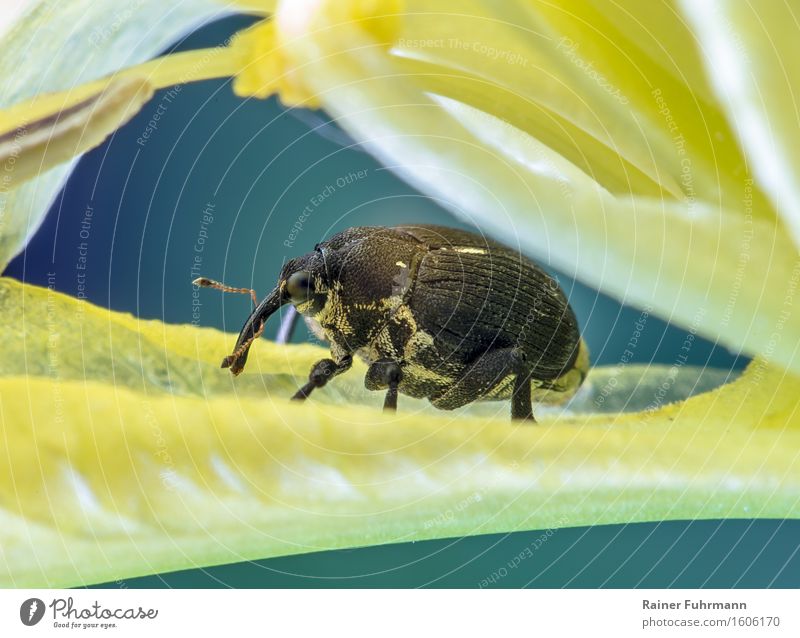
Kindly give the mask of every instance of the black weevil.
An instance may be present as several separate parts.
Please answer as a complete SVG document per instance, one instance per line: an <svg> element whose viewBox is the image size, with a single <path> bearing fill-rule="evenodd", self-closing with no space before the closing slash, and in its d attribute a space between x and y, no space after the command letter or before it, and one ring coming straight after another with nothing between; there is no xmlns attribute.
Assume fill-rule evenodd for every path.
<svg viewBox="0 0 800 638"><path fill-rule="evenodd" d="M331 343L331 356L314 364L307 382L292 398L300 400L351 367L353 354L361 357L369 365L364 383L369 390L386 390L384 409L396 409L398 393L429 400L437 408L450 410L478 400L511 399L511 418L533 420L532 401L559 403L569 398L583 382L590 362L574 314L556 281L518 252L485 237L462 230L426 225L389 227L357 227L348 229L317 245L311 253L289 260L283 267L276 288L254 309L242 328L233 353L221 363L236 376L245 366L250 345L262 334L267 319L283 305L290 302L305 319L313 333ZM251 294L255 300L254 291L232 288L202 277L195 284Z"/></svg>

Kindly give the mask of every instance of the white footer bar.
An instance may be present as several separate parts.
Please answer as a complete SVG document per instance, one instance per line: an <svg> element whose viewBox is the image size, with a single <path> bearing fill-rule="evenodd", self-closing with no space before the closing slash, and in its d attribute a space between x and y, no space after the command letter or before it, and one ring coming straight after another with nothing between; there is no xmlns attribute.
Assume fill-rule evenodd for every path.
<svg viewBox="0 0 800 638"><path fill-rule="evenodd" d="M225 638L254 635L373 637L443 636L476 637L523 635L531 637L572 635L595 636L800 636L800 594L788 590L235 590L0 590L0 636L149 636L213 635Z"/></svg>

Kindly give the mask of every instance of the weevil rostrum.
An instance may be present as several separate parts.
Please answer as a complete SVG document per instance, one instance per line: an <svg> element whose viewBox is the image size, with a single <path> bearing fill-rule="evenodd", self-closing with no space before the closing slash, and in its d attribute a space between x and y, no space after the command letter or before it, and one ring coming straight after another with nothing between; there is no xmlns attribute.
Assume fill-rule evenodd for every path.
<svg viewBox="0 0 800 638"><path fill-rule="evenodd" d="M565 294L554 279L520 253L488 238L462 230L428 225L388 227L357 227L346 230L317 245L314 251L286 262L273 291L258 303L241 330L232 354L221 363L236 376L244 369L251 344L262 335L266 321L284 304L293 304L314 334L330 343L331 356L314 363L307 381L292 398L302 400L351 367L354 355L367 362L366 389L385 391L384 409L396 410L398 393L428 400L437 408L451 410L479 400L511 400L511 418L533 420L532 402L561 403L573 395L585 378L589 364L588 352ZM246 289L236 289L202 277L194 284L233 291L253 293Z"/></svg>

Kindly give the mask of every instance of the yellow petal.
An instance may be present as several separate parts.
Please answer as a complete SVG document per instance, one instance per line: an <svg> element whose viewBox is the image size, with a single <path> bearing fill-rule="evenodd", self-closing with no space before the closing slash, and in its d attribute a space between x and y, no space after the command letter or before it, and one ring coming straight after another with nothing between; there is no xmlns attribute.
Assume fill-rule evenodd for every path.
<svg viewBox="0 0 800 638"><path fill-rule="evenodd" d="M234 49L241 52L240 65L233 84L233 89L238 95L265 98L277 93L282 101L288 105L315 108L319 106L319 102L306 92L302 84L297 81L298 72L290 67L284 53L284 47L278 37L273 21L258 24L237 34L232 45Z"/></svg>
<svg viewBox="0 0 800 638"><path fill-rule="evenodd" d="M231 4L235 7L237 11L243 12L247 12L265 16L274 13L277 4L277 0L232 0Z"/></svg>
<svg viewBox="0 0 800 638"><path fill-rule="evenodd" d="M0 113L0 162L5 168L4 180L7 187L12 188L102 143L106 137L133 117L152 96L154 88L146 81L136 76L108 82L102 90L83 99L64 102L67 97L59 94L38 96L29 102L17 105L13 109Z"/></svg>
<svg viewBox="0 0 800 638"><path fill-rule="evenodd" d="M363 366L335 380L305 405L286 401L287 389L297 384L321 349L257 343L245 375L235 378L215 366L236 338L211 330L141 321L49 291L0 279L0 298L11 322L0 332L5 361L0 381L0 439L13 454L0 454L0 583L4 586L60 586L81 585L163 571L342 547L549 527L654 520L736 517L789 517L798 515L800 424L797 417L800 380L758 362L732 385L668 406L672 384L666 380L651 393L642 413L591 415L552 414L534 428L510 424L504 404L495 417L416 410L423 404L403 397L397 416L380 412L380 397L363 390ZM633 368L615 372L619 378L643 375ZM30 377L16 374L28 366Z"/></svg>
<svg viewBox="0 0 800 638"><path fill-rule="evenodd" d="M186 567L354 545L567 525L709 517L798 516L798 377L759 360L736 382L679 404L663 406L674 384L658 385L642 414L598 415L550 412L538 428L511 425L505 408L488 403L453 414L434 413L425 403L404 399L398 416L378 412L379 398L364 392L360 365L300 406L285 400L323 351L309 347L255 346L247 374L235 379L216 367L235 339L214 331L149 322L95 308L59 294L1 280L0 298L9 321L0 332L5 354L0 379L0 429L10 455L0 455L0 583L10 585L75 585ZM658 309L693 330L720 331L727 342L763 350L771 358L792 367L798 327L791 320L791 286L796 270L780 228L769 214L750 216L718 206L725 199L689 203L647 198L653 187L673 196L674 168L655 132L651 163L631 143L637 133L620 132L627 145L621 170L638 169L636 197L621 196L617 168L615 186L518 127L497 122L490 107L476 114L465 95L433 94L422 77L404 77L402 63L388 60L385 46L399 34L393 3L327 4L330 30L306 31L309 4L282 4L284 30L264 51L281 50L276 69L288 71L283 98L326 104L391 166L464 213L481 216L488 228L527 247L552 245L552 263L578 263L578 273L634 300L654 299ZM735 260L749 229L763 240L739 278ZM585 135L594 135L569 108L559 116ZM784 341L770 348L763 331L775 326ZM607 371L593 370L587 389L608 378ZM722 292L733 305L723 331ZM224 66L244 50L236 46L225 52ZM642 370L625 368L626 389Z"/></svg>
<svg viewBox="0 0 800 638"><path fill-rule="evenodd" d="M343 126L394 171L468 220L477 220L485 230L631 305L650 306L661 316L692 331L753 355L761 353L777 364L800 373L800 354L790 344L800 342L800 325L795 304L800 270L794 247L774 218L754 213L757 186L750 179L741 184L742 211L725 209L704 201L615 196L585 172L524 131L455 100L428 95L416 75L403 75L393 61L381 52L367 32L347 23L325 30L295 32L291 54L302 68L307 89L317 95ZM278 25L284 17L279 10Z"/></svg>
<svg viewBox="0 0 800 638"><path fill-rule="evenodd" d="M800 69L797 64L800 53L800 14L796 5L786 2L765 2L754 5L727 0L713 0L709 2L694 2L683 0L681 4L685 14L701 38L703 45L703 63L716 91L721 105L735 124L735 134L750 162L752 172L759 180L793 237L800 252L800 186L797 181L800 170L800 115L797 104L800 87Z"/></svg>
<svg viewBox="0 0 800 638"><path fill-rule="evenodd" d="M412 74L423 87L498 116L550 146L615 194L699 199L735 210L741 209L740 184L747 167L718 103L699 68L702 63L692 44L693 36L669 2L654 4L600 0L552 3L517 0L499 3L488 0L467 0L456 7L447 1L411 0L402 22L403 28L393 49L399 70ZM774 218L773 212L759 189L755 189L755 215Z"/></svg>
<svg viewBox="0 0 800 638"><path fill-rule="evenodd" d="M29 7L33 6L36 0L14 0L10 6L3 6L4 10L0 15L0 39L14 25Z"/></svg>
<svg viewBox="0 0 800 638"><path fill-rule="evenodd" d="M44 0L30 0L16 22L0 36L0 75L3 79L0 95L0 110L9 110L15 105L34 108L31 112L18 111L2 117L1 129L6 131L42 118L103 92L111 78L99 79L157 55L192 27L224 12L224 8L211 0L185 0L177 4L155 0L138 0L134 5L126 0L51 2ZM130 103L131 111L121 108L118 101L112 109L104 99L81 113L81 117L91 114L104 120L92 122L82 137L78 131L82 128L79 121L70 119L75 145L63 137L40 158L35 151L29 160L13 156L18 145L12 140L11 156L17 165L7 172L8 162L0 170L0 267L4 267L37 229L69 170L68 162L44 172L70 148L79 151L85 150L110 131L113 117L130 116L138 97ZM172 68L162 59L153 61L144 71L131 73L106 97L116 99L130 91L135 81L157 88L165 82L173 83L198 79L204 68L219 72L216 58L206 60L194 58L191 65L183 64L188 58L179 56ZM35 165L38 158L44 161L41 174L22 184L20 167ZM63 117L55 126L60 129L69 122ZM8 159L9 147L4 145L4 158ZM118 86L128 87L118 93Z"/></svg>
<svg viewBox="0 0 800 638"><path fill-rule="evenodd" d="M41 94L0 112L0 161L5 169L4 182L5 192L24 182L99 145L106 137L129 121L153 95L154 90L188 82L228 76L239 69L241 53L227 46L173 54L121 71L113 76L53 94Z"/></svg>

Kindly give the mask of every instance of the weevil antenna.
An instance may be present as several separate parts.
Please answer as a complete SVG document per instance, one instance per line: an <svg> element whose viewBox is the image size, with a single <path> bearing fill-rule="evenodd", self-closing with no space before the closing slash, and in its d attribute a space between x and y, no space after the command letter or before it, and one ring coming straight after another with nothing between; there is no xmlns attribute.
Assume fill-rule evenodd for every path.
<svg viewBox="0 0 800 638"><path fill-rule="evenodd" d="M254 307L258 306L258 301L255 291L252 289L232 287L220 282L204 277L200 277L193 280L192 284L202 287L214 288L223 292L250 294Z"/></svg>
<svg viewBox="0 0 800 638"><path fill-rule="evenodd" d="M241 330L235 346L234 352L223 360L222 367L229 368L234 375L238 375L244 367L246 362L249 348L255 340L263 333L264 327L269 317L273 314L284 304L289 302L289 298L285 295L281 287L276 287L269 295L262 300L249 316Z"/></svg>
<svg viewBox="0 0 800 638"><path fill-rule="evenodd" d="M257 340L263 333L265 326L265 321L262 321L259 326L258 330L244 342L230 355L226 357L223 361L222 367L229 367L247 351L255 340Z"/></svg>

